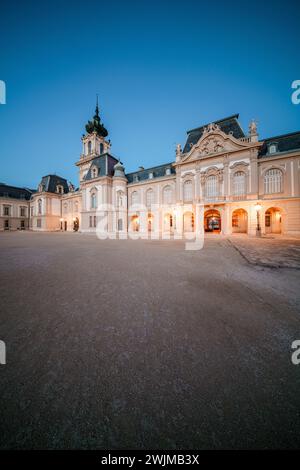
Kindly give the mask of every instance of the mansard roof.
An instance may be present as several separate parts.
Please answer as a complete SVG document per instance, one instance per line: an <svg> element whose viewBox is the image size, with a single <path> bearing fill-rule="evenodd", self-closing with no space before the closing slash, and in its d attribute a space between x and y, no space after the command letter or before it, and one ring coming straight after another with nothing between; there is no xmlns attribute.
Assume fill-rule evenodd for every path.
<svg viewBox="0 0 300 470"><path fill-rule="evenodd" d="M268 153L268 148L271 143L277 144L277 153L283 153L292 151L296 150L300 150L300 131L296 132L285 134L265 139L264 140L258 156L260 158L264 158L270 156L274 156L274 153Z"/></svg>
<svg viewBox="0 0 300 470"><path fill-rule="evenodd" d="M98 175L96 176L113 176L114 172L114 167L119 160L118 159L107 152L99 156L94 158L91 162L91 164L87 173L84 179L89 180L93 179L92 174L92 168L95 167L98 169Z"/></svg>
<svg viewBox="0 0 300 470"><path fill-rule="evenodd" d="M164 164L157 166L145 169L141 169L137 171L127 174L126 175L129 184L130 183L137 181L142 181L150 179L149 176L151 172L152 174L154 179L158 177L161 177L166 176L166 170L169 169L171 170L171 174L175 174L175 170L172 166L172 163L166 163L168 164Z"/></svg>
<svg viewBox="0 0 300 470"><path fill-rule="evenodd" d="M45 192L56 193L57 191L57 185L59 185L63 186L64 192L64 193L68 193L69 189L68 184L66 179L61 177L57 175L45 175L47 176L43 176L40 184L42 188L42 191Z"/></svg>
<svg viewBox="0 0 300 470"><path fill-rule="evenodd" d="M246 136L245 135L238 121L239 113L234 115L230 116L220 120L213 121L213 123L218 125L223 132L227 134L231 133L234 137L238 139ZM192 146L192 145L196 144L201 137L205 126L206 128L208 124L207 124L200 127L187 131L187 135L188 135L186 143L183 150L183 154L189 152Z"/></svg>
<svg viewBox="0 0 300 470"><path fill-rule="evenodd" d="M25 200L29 200L31 196L35 191L36 190L25 188L16 187L8 185L4 183L0 183L0 197L12 198L16 199Z"/></svg>

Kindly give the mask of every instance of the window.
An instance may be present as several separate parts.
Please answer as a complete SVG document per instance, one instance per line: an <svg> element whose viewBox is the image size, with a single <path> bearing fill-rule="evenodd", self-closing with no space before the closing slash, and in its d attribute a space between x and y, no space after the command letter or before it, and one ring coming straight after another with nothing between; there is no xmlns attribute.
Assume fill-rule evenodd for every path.
<svg viewBox="0 0 300 470"><path fill-rule="evenodd" d="M171 204L172 202L172 190L170 186L165 186L163 190L163 204Z"/></svg>
<svg viewBox="0 0 300 470"><path fill-rule="evenodd" d="M63 207L64 214L67 214L68 210L68 206L66 202Z"/></svg>
<svg viewBox="0 0 300 470"><path fill-rule="evenodd" d="M90 140L88 143L88 154L91 154L92 152L92 143Z"/></svg>
<svg viewBox="0 0 300 470"><path fill-rule="evenodd" d="M153 203L154 205L154 191L151 189L149 189L146 194L146 203L147 207L150 207Z"/></svg>
<svg viewBox="0 0 300 470"><path fill-rule="evenodd" d="M135 190L132 194L131 198L132 204L133 205L138 204L139 200L138 192L136 191Z"/></svg>
<svg viewBox="0 0 300 470"><path fill-rule="evenodd" d="M63 186L61 185L57 185L56 188L56 192L60 194L63 194L64 190Z"/></svg>
<svg viewBox="0 0 300 470"><path fill-rule="evenodd" d="M206 180L206 197L209 198L218 196L218 183L217 176L215 175L210 175L212 176L208 176Z"/></svg>
<svg viewBox="0 0 300 470"><path fill-rule="evenodd" d="M92 209L96 209L97 207L97 195L94 191L91 195L91 207Z"/></svg>
<svg viewBox="0 0 300 470"><path fill-rule="evenodd" d="M104 148L104 147L103 143L100 143L100 148L99 146L100 151L100 155L103 154Z"/></svg>
<svg viewBox="0 0 300 470"><path fill-rule="evenodd" d="M30 209L31 214L32 218L34 214L34 209L32 205Z"/></svg>
<svg viewBox="0 0 300 470"><path fill-rule="evenodd" d="M93 167L91 172L92 176L92 178L96 178L98 175L98 171L96 167Z"/></svg>
<svg viewBox="0 0 300 470"><path fill-rule="evenodd" d="M5 220L4 223L4 228L5 230L9 230L9 220Z"/></svg>
<svg viewBox="0 0 300 470"><path fill-rule="evenodd" d="M4 216L10 216L10 206L4 206L3 212Z"/></svg>
<svg viewBox="0 0 300 470"><path fill-rule="evenodd" d="M41 219L37 219L37 228L41 228Z"/></svg>
<svg viewBox="0 0 300 470"><path fill-rule="evenodd" d="M20 210L20 215L21 217L25 217L26 213L25 212L26 208L25 207L21 207Z"/></svg>
<svg viewBox="0 0 300 470"><path fill-rule="evenodd" d="M171 168L166 168L166 174L167 176L171 175Z"/></svg>
<svg viewBox="0 0 300 470"><path fill-rule="evenodd" d="M266 171L264 179L264 190L265 194L269 194L278 193L282 192L282 183L283 175L281 170L279 169L274 168Z"/></svg>
<svg viewBox="0 0 300 470"><path fill-rule="evenodd" d="M24 230L25 228L25 221L23 220L21 220L20 225L21 230Z"/></svg>
<svg viewBox="0 0 300 470"><path fill-rule="evenodd" d="M276 153L278 151L277 148L277 144L275 143L271 143L270 145L269 143L268 149L268 153L271 154Z"/></svg>
<svg viewBox="0 0 300 470"><path fill-rule="evenodd" d="M267 227L271 227L271 212L269 211L268 210L265 214L265 226Z"/></svg>
<svg viewBox="0 0 300 470"><path fill-rule="evenodd" d="M149 175L149 179L153 179L153 175L154 176L152 171L151 173L150 171Z"/></svg>
<svg viewBox="0 0 300 470"><path fill-rule="evenodd" d="M92 223L93 219L91 215L89 218L89 227L92 227Z"/></svg>
<svg viewBox="0 0 300 470"><path fill-rule="evenodd" d="M42 201L40 198L38 201L38 215L41 215L42 213Z"/></svg>
<svg viewBox="0 0 300 470"><path fill-rule="evenodd" d="M97 223L97 219L95 215L94 217L94 227L96 227Z"/></svg>
<svg viewBox="0 0 300 470"><path fill-rule="evenodd" d="M233 180L233 192L234 196L238 196L245 195L246 193L245 182L246 184L246 177L245 173L241 171L238 171L234 173Z"/></svg>
<svg viewBox="0 0 300 470"><path fill-rule="evenodd" d="M123 229L123 220L122 219L118 219L118 231L122 231Z"/></svg>
<svg viewBox="0 0 300 470"><path fill-rule="evenodd" d="M184 201L191 201L193 198L193 192L192 181L190 180L186 181L185 182L183 188L183 197Z"/></svg>
<svg viewBox="0 0 300 470"><path fill-rule="evenodd" d="M123 207L124 203L123 198L124 195L122 191L118 191L117 194L117 207Z"/></svg>

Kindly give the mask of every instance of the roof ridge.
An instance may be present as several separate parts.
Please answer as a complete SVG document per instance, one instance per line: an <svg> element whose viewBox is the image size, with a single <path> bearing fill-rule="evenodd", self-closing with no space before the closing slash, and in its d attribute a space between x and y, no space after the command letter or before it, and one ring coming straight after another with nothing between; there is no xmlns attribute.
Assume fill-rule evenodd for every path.
<svg viewBox="0 0 300 470"><path fill-rule="evenodd" d="M260 142L265 141L271 140L284 137L288 137L294 135L300 134L300 130L298 131L296 131L284 134L279 135L266 138L260 140Z"/></svg>
<svg viewBox="0 0 300 470"><path fill-rule="evenodd" d="M218 124L225 121L232 119L238 119L239 117L239 113L237 113L221 119L213 121L210 122L216 124ZM208 124L204 124L196 128L194 128L185 132L188 134L191 133L191 132L199 130L209 125L210 123L206 123Z"/></svg>
<svg viewBox="0 0 300 470"><path fill-rule="evenodd" d="M172 165L173 162L168 162L170 163L160 164L162 165L157 165L155 166L142 169L130 172L131 173L126 173L126 175L129 175L137 173L144 171L147 171L153 169L162 167L168 165Z"/></svg>

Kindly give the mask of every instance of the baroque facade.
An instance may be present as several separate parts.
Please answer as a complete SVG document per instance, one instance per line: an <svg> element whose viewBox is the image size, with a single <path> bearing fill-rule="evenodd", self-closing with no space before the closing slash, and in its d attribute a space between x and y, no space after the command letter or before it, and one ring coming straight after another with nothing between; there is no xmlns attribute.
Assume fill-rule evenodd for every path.
<svg viewBox="0 0 300 470"><path fill-rule="evenodd" d="M97 104L94 118L87 123L82 140L82 152L76 164L79 171L79 185L77 189L63 178L56 175L50 175L43 177L37 191L19 189L28 195L24 199L27 221L18 227L12 215L22 209L7 210L7 206L21 207L20 201L12 202L13 197L4 198L3 184L0 189L1 207L1 229L28 228L39 231L70 231L95 232L98 228L114 237L125 237L128 232L137 236L154 237L181 237L186 234L210 232L228 234L236 233L300 235L300 131L259 141L256 123L251 121L247 136L238 122L239 114L188 131L186 143L183 148L178 144L174 161L148 169L140 168L135 172L126 174L122 163L111 154L111 142L107 139L108 133L101 121Z"/></svg>

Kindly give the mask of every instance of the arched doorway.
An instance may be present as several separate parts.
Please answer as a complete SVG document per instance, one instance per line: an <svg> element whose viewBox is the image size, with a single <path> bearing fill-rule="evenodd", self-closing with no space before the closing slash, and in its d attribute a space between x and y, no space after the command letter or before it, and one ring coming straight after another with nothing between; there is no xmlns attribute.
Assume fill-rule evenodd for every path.
<svg viewBox="0 0 300 470"><path fill-rule="evenodd" d="M174 221L173 220L173 215L169 213L166 213L164 216L164 231L167 232L172 232L173 230Z"/></svg>
<svg viewBox="0 0 300 470"><path fill-rule="evenodd" d="M152 232L153 230L153 215L152 213L148 213L147 219L148 225L148 232Z"/></svg>
<svg viewBox="0 0 300 470"><path fill-rule="evenodd" d="M131 218L131 225L132 231L137 232L139 231L139 216L137 215L133 215Z"/></svg>
<svg viewBox="0 0 300 470"><path fill-rule="evenodd" d="M78 231L79 229L79 218L77 217L73 219L73 231Z"/></svg>
<svg viewBox="0 0 300 470"><path fill-rule="evenodd" d="M183 217L184 223L184 232L193 232L194 230L194 214L191 212L185 212Z"/></svg>
<svg viewBox="0 0 300 470"><path fill-rule="evenodd" d="M266 234L271 233L278 234L282 233L282 213L280 209L275 207L270 207L265 213L265 232Z"/></svg>
<svg viewBox="0 0 300 470"><path fill-rule="evenodd" d="M219 211L214 209L213 210L209 210L205 212L204 217L204 226L205 232L209 232L220 233L221 229L221 216Z"/></svg>
<svg viewBox="0 0 300 470"><path fill-rule="evenodd" d="M241 208L242 209L237 209L233 211L232 216L232 233L247 233L248 231L248 216L247 211Z"/></svg>

